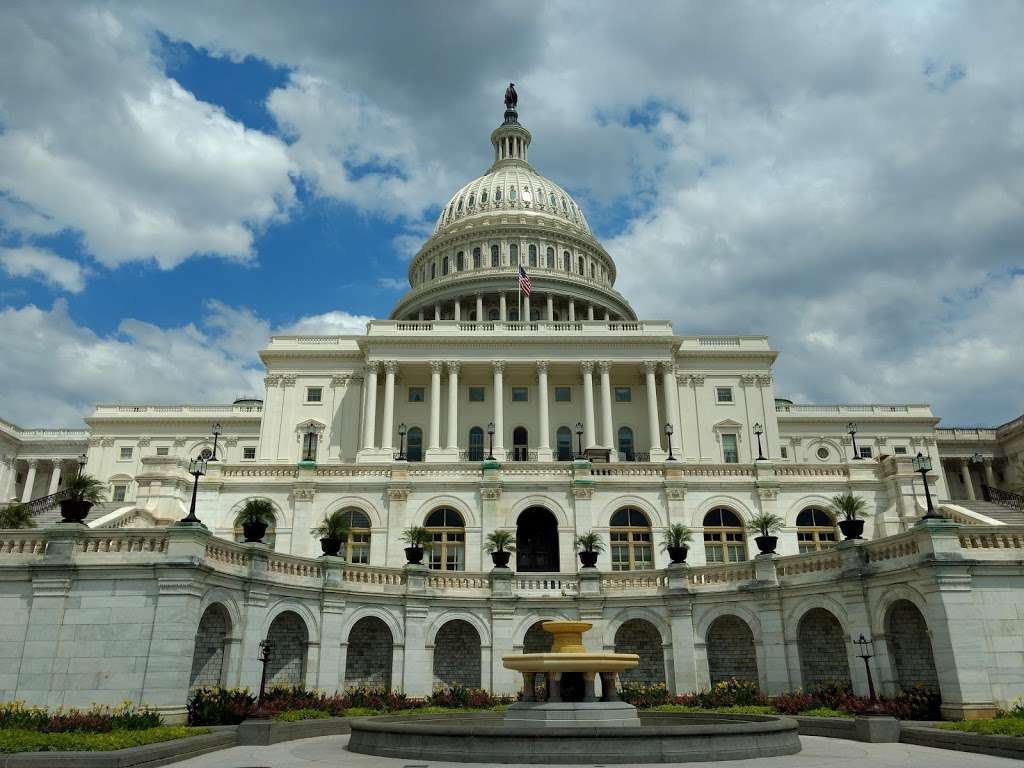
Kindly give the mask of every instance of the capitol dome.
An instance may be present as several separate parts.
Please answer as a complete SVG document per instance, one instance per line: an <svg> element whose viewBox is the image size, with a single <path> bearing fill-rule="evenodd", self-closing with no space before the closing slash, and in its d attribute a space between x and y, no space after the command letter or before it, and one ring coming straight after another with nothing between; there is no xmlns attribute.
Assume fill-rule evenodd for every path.
<svg viewBox="0 0 1024 768"><path fill-rule="evenodd" d="M623 296L613 289L617 270L611 257L595 238L579 205L562 187L543 176L527 162L532 134L518 121L517 97L507 102L503 122L492 132L493 162L484 174L459 188L442 209L432 233L410 264L408 276L411 289L392 310L391 320L518 321L577 321L636 320L636 315ZM532 295L524 298L519 291L519 275L522 268L532 283Z"/></svg>

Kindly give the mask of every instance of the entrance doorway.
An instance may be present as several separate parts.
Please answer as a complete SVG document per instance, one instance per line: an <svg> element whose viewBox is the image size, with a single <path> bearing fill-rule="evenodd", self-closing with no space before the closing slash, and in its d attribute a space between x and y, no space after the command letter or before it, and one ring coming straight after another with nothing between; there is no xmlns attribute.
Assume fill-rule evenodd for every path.
<svg viewBox="0 0 1024 768"><path fill-rule="evenodd" d="M559 572L558 533L557 519L550 511L541 507L531 507L520 514L517 522L516 545L516 572Z"/></svg>

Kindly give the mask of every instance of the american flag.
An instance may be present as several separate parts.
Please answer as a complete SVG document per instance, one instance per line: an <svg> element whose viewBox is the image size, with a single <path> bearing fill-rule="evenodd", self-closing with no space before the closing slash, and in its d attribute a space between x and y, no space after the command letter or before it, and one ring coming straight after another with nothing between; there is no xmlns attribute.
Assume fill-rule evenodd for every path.
<svg viewBox="0 0 1024 768"><path fill-rule="evenodd" d="M531 296L532 286L532 282L522 266L520 266L518 277L520 291L527 296Z"/></svg>

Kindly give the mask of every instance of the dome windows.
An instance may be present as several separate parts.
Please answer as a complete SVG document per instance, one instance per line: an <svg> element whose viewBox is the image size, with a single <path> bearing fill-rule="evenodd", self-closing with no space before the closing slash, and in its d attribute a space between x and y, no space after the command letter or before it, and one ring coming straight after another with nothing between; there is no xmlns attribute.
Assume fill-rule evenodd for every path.
<svg viewBox="0 0 1024 768"><path fill-rule="evenodd" d="M461 213L463 209L463 199L461 196L458 200L458 201L456 209L456 213Z"/></svg>
<svg viewBox="0 0 1024 768"><path fill-rule="evenodd" d="M473 269L480 269L482 265L481 252L480 246L473 249Z"/></svg>
<svg viewBox="0 0 1024 768"><path fill-rule="evenodd" d="M569 251L563 251L563 270L567 272L571 272L571 256Z"/></svg>
<svg viewBox="0 0 1024 768"><path fill-rule="evenodd" d="M517 194L515 186L510 186L508 192L508 198L510 203L515 202L517 198Z"/></svg>
<svg viewBox="0 0 1024 768"><path fill-rule="evenodd" d="M514 244L510 244L509 249L509 262L510 266L514 268L519 266L519 250L518 245Z"/></svg>
<svg viewBox="0 0 1024 768"><path fill-rule="evenodd" d="M501 203L502 199L502 190L500 186L495 188L494 195L495 203Z"/></svg>
<svg viewBox="0 0 1024 768"><path fill-rule="evenodd" d="M527 204L531 203L532 199L532 194L529 186L524 185L522 188L522 196L523 202Z"/></svg>
<svg viewBox="0 0 1024 768"><path fill-rule="evenodd" d="M499 246L495 244L491 246L491 267L496 268L500 266L500 255Z"/></svg>
<svg viewBox="0 0 1024 768"><path fill-rule="evenodd" d="M470 193L468 200L468 209L472 209L475 208L475 193Z"/></svg>
<svg viewBox="0 0 1024 768"><path fill-rule="evenodd" d="M481 205L486 205L488 202L488 193L487 189L483 189L481 193L480 199Z"/></svg>
<svg viewBox="0 0 1024 768"><path fill-rule="evenodd" d="M463 272L465 268L464 259L464 251L458 251L456 258L456 271Z"/></svg>
<svg viewBox="0 0 1024 768"><path fill-rule="evenodd" d="M549 196L550 204L553 209L556 208L556 198L554 193L552 192Z"/></svg>
<svg viewBox="0 0 1024 768"><path fill-rule="evenodd" d="M568 210L566 200L564 196L561 196L561 202L562 208L564 213L568 214ZM459 208L461 211L461 200L460 198Z"/></svg>
<svg viewBox="0 0 1024 768"><path fill-rule="evenodd" d="M442 275L448 275L450 266L449 257L445 256L442 261Z"/></svg>
<svg viewBox="0 0 1024 768"><path fill-rule="evenodd" d="M553 247L548 247L546 251L546 266L549 270L554 268L555 254Z"/></svg>
<svg viewBox="0 0 1024 768"><path fill-rule="evenodd" d="M532 244L528 246L528 263L530 267L537 267L537 246Z"/></svg>

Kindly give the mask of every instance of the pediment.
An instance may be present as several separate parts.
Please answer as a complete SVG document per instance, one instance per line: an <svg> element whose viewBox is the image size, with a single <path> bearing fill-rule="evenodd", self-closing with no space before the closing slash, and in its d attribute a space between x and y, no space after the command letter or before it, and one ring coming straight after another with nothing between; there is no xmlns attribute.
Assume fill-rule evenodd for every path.
<svg viewBox="0 0 1024 768"><path fill-rule="evenodd" d="M731 429L742 428L742 424L732 419L725 419L713 425L713 430L726 429Z"/></svg>

